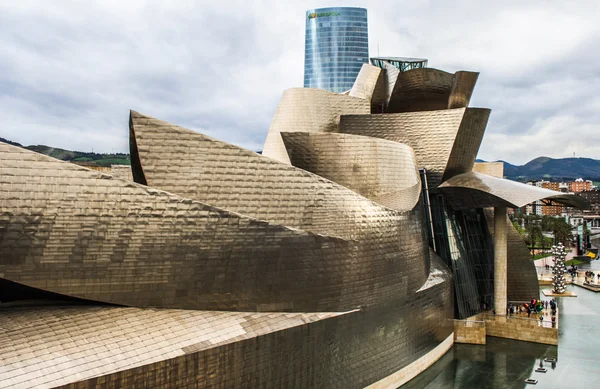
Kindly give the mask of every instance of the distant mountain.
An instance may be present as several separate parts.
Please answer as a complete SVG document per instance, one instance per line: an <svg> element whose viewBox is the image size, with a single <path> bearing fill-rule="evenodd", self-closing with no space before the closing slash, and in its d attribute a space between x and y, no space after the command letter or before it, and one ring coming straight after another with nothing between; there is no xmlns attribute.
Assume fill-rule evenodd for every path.
<svg viewBox="0 0 600 389"><path fill-rule="evenodd" d="M542 179L551 180L573 180L579 178L589 179L593 181L600 181L600 160L588 158L567 158L555 159L547 157L538 157L521 166L514 165L502 160L497 162L504 162L504 174L507 178L519 181L538 180ZM21 147L62 160L86 165L108 166L115 164L130 164L130 154L119 153L113 154L102 154L90 152L71 151L42 145L23 146L18 143L0 137L0 142L2 142ZM477 162L486 162L478 158Z"/></svg>
<svg viewBox="0 0 600 389"><path fill-rule="evenodd" d="M497 161L504 163L504 174L507 178L518 181L537 180L543 179L548 180L562 180L567 181L582 178L594 181L600 181L600 160L588 158L561 158L557 159L546 157L538 157L521 166L513 165L505 161Z"/></svg>
<svg viewBox="0 0 600 389"><path fill-rule="evenodd" d="M37 152L60 160L73 162L84 165L106 166L107 167L113 165L130 165L130 159L129 154L120 153L110 154L104 154L89 152L71 151L63 149L50 147L43 145L38 145L24 146L16 142L13 142L0 137L0 142L3 142Z"/></svg>

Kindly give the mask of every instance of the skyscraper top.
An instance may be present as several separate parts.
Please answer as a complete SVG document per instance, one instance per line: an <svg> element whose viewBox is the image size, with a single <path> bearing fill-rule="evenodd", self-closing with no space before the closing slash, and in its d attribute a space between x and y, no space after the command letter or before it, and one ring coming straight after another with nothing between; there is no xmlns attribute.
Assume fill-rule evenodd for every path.
<svg viewBox="0 0 600 389"><path fill-rule="evenodd" d="M330 7L307 10L306 16L305 59L304 87L319 88L339 93L350 90L363 64L368 62L368 33L367 12L366 8L348 7Z"/></svg>

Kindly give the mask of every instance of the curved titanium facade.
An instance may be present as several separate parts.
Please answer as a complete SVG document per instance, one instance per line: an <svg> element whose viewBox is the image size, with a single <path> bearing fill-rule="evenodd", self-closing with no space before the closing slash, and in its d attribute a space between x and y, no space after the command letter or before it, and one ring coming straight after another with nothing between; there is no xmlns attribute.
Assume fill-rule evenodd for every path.
<svg viewBox="0 0 600 389"><path fill-rule="evenodd" d="M371 110L370 100L317 89L294 88L285 90L278 105L266 138L262 155L269 157L284 163L291 164L279 132L337 132L340 116L346 114L369 114Z"/></svg>
<svg viewBox="0 0 600 389"><path fill-rule="evenodd" d="M87 387L191 387L333 388L398 387L439 358L453 344L453 318L471 315L490 299L490 238L481 209L453 210L438 189L441 182L471 171L490 110L466 108L477 73L415 73L407 85L405 75L365 67L350 96L316 89L294 89L284 92L268 134L263 156L133 111L129 123L133 183L0 142L0 288L0 299L16 300L30 296L71 297L63 306L8 306L9 315L0 316L0 344L8 347L0 355L0 386ZM536 275L523 261L509 266L509 278ZM509 284L509 299L536 292L520 281ZM429 247L428 190L432 194L434 251ZM75 298L134 307L85 306ZM316 14L314 24L337 16ZM392 113L397 110L434 111Z"/></svg>
<svg viewBox="0 0 600 389"><path fill-rule="evenodd" d="M430 189L435 190L444 178L452 175L471 171L489 118L490 110L477 108L460 108L443 110L377 115L341 115L339 129L341 133L356 134L385 139L406 144L414 150L419 166L427 169L428 184Z"/></svg>
<svg viewBox="0 0 600 389"><path fill-rule="evenodd" d="M115 304L169 308L268 311L341 311L355 309L358 301L366 305L393 297L399 288L411 294L428 280L429 252L423 233L421 208L409 212L399 212L382 207L347 189L292 167L275 163L254 153L246 165L258 168L260 159L283 168L275 171L282 182L278 195L272 192L269 198L261 197L259 188L250 175L235 183L236 172L227 169L232 157L216 146L214 150L224 163L214 163L210 169L222 174L220 186L237 195L238 204L227 203L236 211L247 202L251 211L286 215L292 228L249 217L164 191L119 180L13 146L0 144L1 168L11 167L11 174L0 186L3 192L21 199L18 203L4 197L0 203L6 216L2 235L0 272L5 279L51 292ZM192 183L173 166L172 182ZM287 201L305 211L304 215L282 206ZM207 177L203 182L218 192L218 182ZM156 139L158 145L163 144L162 139L175 138L171 131ZM293 191L312 199L294 201ZM194 145L189 136L184 136L183 144ZM160 186L179 191L167 181ZM285 170L297 172L285 180ZM303 185L301 177L314 178ZM236 163L243 166L243 153ZM22 192L10 188L29 188ZM378 284L375 291L369 284Z"/></svg>
<svg viewBox="0 0 600 389"><path fill-rule="evenodd" d="M453 74L432 68L422 68L398 73L395 79L393 88L387 108L387 112L406 112L440 110L456 108L463 108L468 106L479 73L473 72L460 71Z"/></svg>
<svg viewBox="0 0 600 389"><path fill-rule="evenodd" d="M71 346L80 340L63 330L48 338L64 363L44 366L55 373L44 377L48 385L57 386L76 376L82 387L96 387L98 374L113 385L165 387L226 385L246 379L261 387L363 387L380 381L401 370L410 378L420 370L411 363L452 342L452 278L442 261L427 248L420 202L409 211L399 212L381 206L348 189L310 173L132 111L130 129L135 179L188 196L186 197L118 179L12 146L1 144L0 165L2 172L0 205L4 211L0 233L1 277L33 287L73 296L128 305L170 308L159 314L137 310L134 321L126 308L93 310L49 308L35 317L61 317L59 326L77 333L88 331L90 321L104 329L93 345L105 352L85 357L85 350ZM29 322L25 313L15 313L24 323L0 339L28 358L1 374L0 381L30 383L48 352L39 352L23 333L48 330L44 321ZM182 328L182 315L175 307L232 311L269 311L253 315L206 311L197 319L188 315ZM205 200L264 218L259 220L203 203L192 198ZM291 354L285 368L246 370L246 366L277 366ZM89 368L110 357L113 362L100 371ZM319 314L272 314L280 311L323 312ZM409 147L397 144L404 154L414 161ZM166 341L151 345L143 342L156 336ZM132 325L139 340L129 343ZM133 361L121 356L145 353ZM284 219L292 228L272 223ZM219 361L216 370L206 360ZM292 203L305 213L295 214ZM361 137L335 134L352 139Z"/></svg>
<svg viewBox="0 0 600 389"><path fill-rule="evenodd" d="M363 8L343 7L332 7L328 8L313 9L306 11L305 59L304 88L318 88L340 93L351 89L362 65L369 62L367 10Z"/></svg>
<svg viewBox="0 0 600 389"><path fill-rule="evenodd" d="M329 179L354 191L378 203L393 209L404 211L412 210L419 200L421 192L421 184L414 154L410 147L400 143L374 138L355 135L295 132L283 132L282 136L290 157L292 165Z"/></svg>

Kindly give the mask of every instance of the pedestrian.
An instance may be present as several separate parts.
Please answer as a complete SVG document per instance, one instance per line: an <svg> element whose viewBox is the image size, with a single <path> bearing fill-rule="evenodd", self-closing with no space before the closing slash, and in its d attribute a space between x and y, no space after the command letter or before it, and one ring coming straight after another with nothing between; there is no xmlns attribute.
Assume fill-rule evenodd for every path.
<svg viewBox="0 0 600 389"><path fill-rule="evenodd" d="M555 328L556 322L556 318L553 314L552 318L551 316L552 328Z"/></svg>

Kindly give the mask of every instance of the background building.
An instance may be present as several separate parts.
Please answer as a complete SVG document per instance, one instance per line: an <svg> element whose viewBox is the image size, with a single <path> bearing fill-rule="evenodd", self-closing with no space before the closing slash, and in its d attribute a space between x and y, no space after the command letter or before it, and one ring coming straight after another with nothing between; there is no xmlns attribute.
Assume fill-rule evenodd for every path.
<svg viewBox="0 0 600 389"><path fill-rule="evenodd" d="M572 182L568 183L569 189L569 191L577 193L578 192L586 191L590 191L592 188L593 183L589 180L584 180L580 178Z"/></svg>
<svg viewBox="0 0 600 389"><path fill-rule="evenodd" d="M306 16L305 58L304 87L325 89L338 93L344 92L351 89L358 74L363 64L369 62L368 47L368 35L367 10L363 8L345 7L333 7L308 10Z"/></svg>
<svg viewBox="0 0 600 389"><path fill-rule="evenodd" d="M584 180L582 177L569 182L549 181L545 180L527 182L527 184L541 188L548 189L564 193L577 193L591 203L592 209L594 211L600 210L600 206L596 207L594 205L595 198L594 191L594 186L592 180ZM540 216L562 216L565 212L565 207L559 204L551 204L540 201L537 201L524 208L523 212L528 215L534 214ZM585 192L585 196L581 194Z"/></svg>

